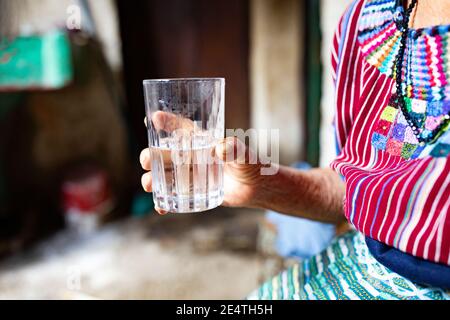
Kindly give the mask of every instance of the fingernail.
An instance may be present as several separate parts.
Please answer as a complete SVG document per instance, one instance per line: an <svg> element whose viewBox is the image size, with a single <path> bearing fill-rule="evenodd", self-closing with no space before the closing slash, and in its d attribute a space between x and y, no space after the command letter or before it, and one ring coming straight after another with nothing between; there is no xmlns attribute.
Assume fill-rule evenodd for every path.
<svg viewBox="0 0 450 320"><path fill-rule="evenodd" d="M155 208L155 209L158 213L160 215L165 215L169 212L164 210L163 210L159 208Z"/></svg>

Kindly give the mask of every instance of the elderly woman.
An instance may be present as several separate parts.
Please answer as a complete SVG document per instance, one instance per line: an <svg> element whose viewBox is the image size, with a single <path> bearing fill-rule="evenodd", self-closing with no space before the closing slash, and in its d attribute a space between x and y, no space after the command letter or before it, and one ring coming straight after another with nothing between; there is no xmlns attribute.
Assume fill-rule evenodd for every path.
<svg viewBox="0 0 450 320"><path fill-rule="evenodd" d="M337 223L346 218L356 229L335 239L326 250L310 259L300 262L264 284L249 297L263 299L450 299L450 102L450 0L359 0L352 3L341 19L335 35L332 56L333 74L336 89L335 102L335 125L338 154L330 169L317 169L302 172L282 165L274 176L261 176L258 164L244 164L229 160L226 164L225 205L268 209L291 215L319 221ZM218 154L224 159L237 148L245 148L238 140L228 138L218 148ZM142 175L144 190L151 191L151 172ZM151 170L147 150L140 155L143 169Z"/></svg>

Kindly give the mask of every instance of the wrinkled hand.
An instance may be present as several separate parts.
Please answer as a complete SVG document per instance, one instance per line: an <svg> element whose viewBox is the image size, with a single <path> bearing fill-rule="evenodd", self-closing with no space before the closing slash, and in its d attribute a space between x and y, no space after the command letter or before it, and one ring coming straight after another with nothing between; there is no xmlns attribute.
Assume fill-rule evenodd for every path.
<svg viewBox="0 0 450 320"><path fill-rule="evenodd" d="M222 140L216 146L216 154L220 159L224 161L224 198L223 205L233 207L256 207L258 202L258 191L264 177L260 173L262 165L257 160L254 152L245 146L245 144L235 137L230 137ZM156 112L152 117L152 124L156 130L164 130L170 132L177 129L192 129L193 125L192 121L185 119L181 119L172 114L163 112ZM150 154L149 149L147 148L141 151L140 158L141 167L148 172L142 175L141 182L143 187L146 192L152 192L152 178ZM159 214L166 214L167 212L159 208L155 208Z"/></svg>

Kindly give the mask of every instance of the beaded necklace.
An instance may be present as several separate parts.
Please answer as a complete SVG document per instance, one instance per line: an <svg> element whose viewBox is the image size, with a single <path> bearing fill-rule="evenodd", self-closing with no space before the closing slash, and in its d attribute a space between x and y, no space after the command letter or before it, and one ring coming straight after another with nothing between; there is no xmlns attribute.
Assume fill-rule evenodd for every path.
<svg viewBox="0 0 450 320"><path fill-rule="evenodd" d="M395 62L395 73L396 89L391 99L391 104L395 107L401 110L408 124L421 145L434 141L442 131L442 130L446 128L450 122L450 112L445 115L443 121L435 129L424 134L423 125L423 119L416 119L410 116L410 114L407 109L402 89L402 68L406 44L409 31L409 23L410 15L417 3L417 0L412 0L412 1L404 13L402 1L397 2L397 8L394 15L394 19L398 29L402 32L399 46L399 50Z"/></svg>

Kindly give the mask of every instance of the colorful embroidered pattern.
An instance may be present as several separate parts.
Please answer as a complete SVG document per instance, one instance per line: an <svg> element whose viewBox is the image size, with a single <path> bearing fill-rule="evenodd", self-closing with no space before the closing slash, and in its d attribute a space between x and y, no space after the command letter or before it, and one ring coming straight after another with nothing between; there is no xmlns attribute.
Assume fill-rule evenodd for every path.
<svg viewBox="0 0 450 320"><path fill-rule="evenodd" d="M450 115L450 25L435 27L409 30L403 64L402 75L406 106L410 116L423 130L421 134L425 136L433 131ZM368 0L363 8L359 24L358 40L367 62L377 68L381 72L395 79L395 60L400 42L401 34L394 21L396 0ZM449 153L446 145L434 145L439 151L423 147L419 149L418 141L401 113L391 106L387 106L383 111L372 135L372 145L377 149L384 150L393 155L411 159L428 155L442 157L446 157Z"/></svg>
<svg viewBox="0 0 450 320"><path fill-rule="evenodd" d="M429 155L435 157L447 157L450 153L450 141L443 140L450 135L450 131L445 132L438 140L438 143L429 145L427 149L425 145L420 145L416 137L407 122L402 112L395 108L388 105L382 112L380 118L375 125L371 142L376 149L383 150L394 156L400 156L405 159L413 159ZM425 101L415 101L409 98L405 98L412 117L419 118L425 129L424 132L432 130L442 122L445 107L444 103L434 103L432 107L431 104L421 104ZM438 116L434 109L439 109L442 113Z"/></svg>
<svg viewBox="0 0 450 320"><path fill-rule="evenodd" d="M249 295L247 299L273 300L277 299L312 300L435 300L450 300L449 293L441 289L421 286L414 283L383 266L371 255L363 237L361 233L352 231L335 239L325 251L309 259L301 261L263 284L260 288Z"/></svg>
<svg viewBox="0 0 450 320"><path fill-rule="evenodd" d="M428 261L450 265L450 158L449 154L450 130L439 125L439 135L436 140L422 146L418 145L414 134L408 129L409 123L393 108L387 108L395 86L394 75L386 75L393 70L388 65L394 59L397 28L392 22L395 0L360 0L352 2L339 23L333 42L331 63L336 87L335 100L336 111L334 123L338 155L331 165L346 180L346 195L344 205L345 215L358 231L397 250ZM401 79L413 84L403 95L409 98L406 112L415 119L424 121L418 126L427 130L443 123L441 119L449 105L448 84L449 75L448 42L442 38L449 37L443 28L428 28L417 37L419 49L408 51L409 57L403 57L408 62L403 70L409 75ZM441 57L429 53L434 48L443 52ZM414 75L413 64L421 76ZM413 59L421 59L422 65ZM398 155L392 157L388 152Z"/></svg>
<svg viewBox="0 0 450 320"><path fill-rule="evenodd" d="M395 60L399 47L401 32L397 30L394 20L395 5L395 1L388 0L386 1L367 1L363 9L359 23L359 28L358 39L361 45L361 51L366 55L366 59L370 64L375 66L382 72L390 76L393 74Z"/></svg>
<svg viewBox="0 0 450 320"><path fill-rule="evenodd" d="M406 93L407 97L430 101L439 101L450 96L450 88L449 84L450 74L450 25L427 28L410 29L407 44L405 50L405 58L403 64L403 73L402 78L406 80L403 88ZM368 0L363 8L359 24L358 40L361 46L361 50L365 55L366 61L375 66L383 73L394 77L394 65L400 42L401 34L394 21L395 5L396 0Z"/></svg>

